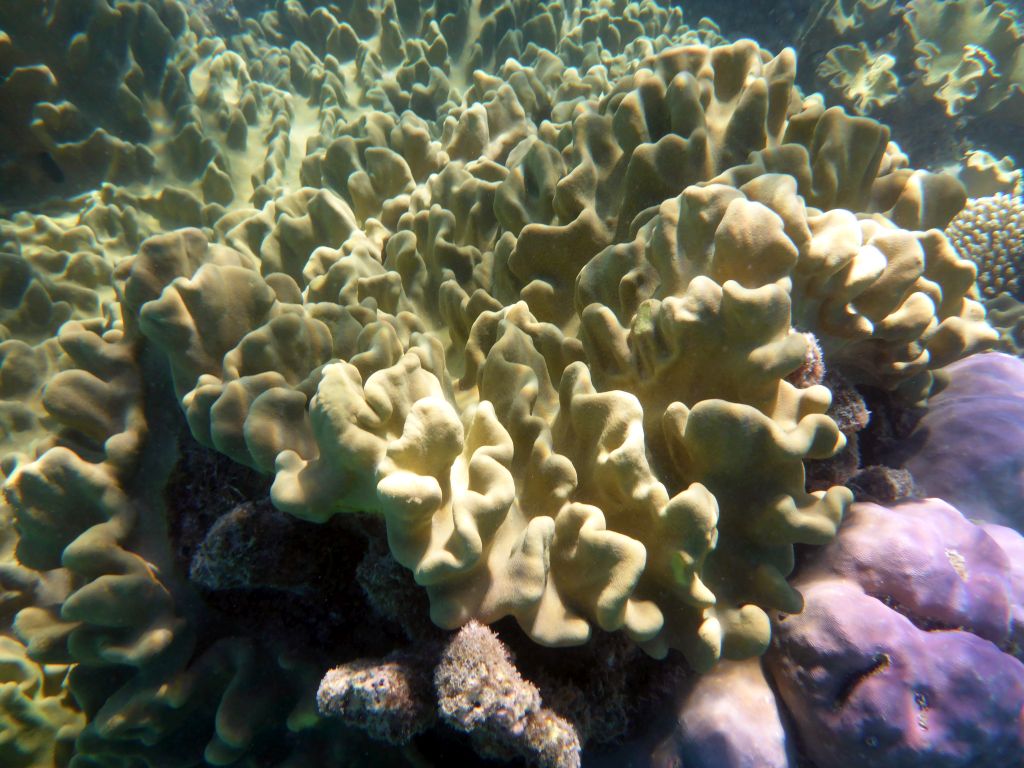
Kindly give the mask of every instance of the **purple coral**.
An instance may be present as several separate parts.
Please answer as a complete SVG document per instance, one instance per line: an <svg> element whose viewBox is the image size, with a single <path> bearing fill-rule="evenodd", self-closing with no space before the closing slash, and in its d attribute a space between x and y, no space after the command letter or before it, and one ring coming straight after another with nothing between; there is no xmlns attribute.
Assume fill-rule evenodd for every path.
<svg viewBox="0 0 1024 768"><path fill-rule="evenodd" d="M835 541L816 554L794 583L806 600L801 614L779 618L766 664L793 718L805 750L818 768L1018 765L1024 756L1024 667L1020 660L1022 629L1018 622L1024 603L1021 574L1007 553L1024 551L1020 536L1005 528L975 526L949 505L934 499L886 508L873 504L854 504Z"/></svg>
<svg viewBox="0 0 1024 768"><path fill-rule="evenodd" d="M950 381L944 390L930 400L928 410L909 439L905 462L919 488L927 495L942 498L969 516L1023 530L1024 524L1024 429L1024 361L1002 353L985 353L967 358L951 365L946 370Z"/></svg>
<svg viewBox="0 0 1024 768"><path fill-rule="evenodd" d="M680 687L675 724L669 735L653 748L650 764L652 768L789 768L793 764L792 743L785 732L778 703L762 671L760 659L748 659L741 661L722 661L708 673L690 678Z"/></svg>

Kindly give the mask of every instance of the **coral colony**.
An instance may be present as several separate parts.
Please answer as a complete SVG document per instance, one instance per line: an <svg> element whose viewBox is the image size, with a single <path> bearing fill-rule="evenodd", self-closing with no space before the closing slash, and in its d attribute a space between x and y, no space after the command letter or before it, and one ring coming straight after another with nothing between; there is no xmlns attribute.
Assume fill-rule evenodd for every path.
<svg viewBox="0 0 1024 768"><path fill-rule="evenodd" d="M973 0L841 0L808 17L802 39L827 95L800 86L795 49L771 50L652 0L392 0L356 1L2 0L0 38L0 764L13 767L129 768L479 765L811 768L1024 765L1024 541L1021 526L1024 365L1011 354L1024 346L1020 170L978 148L952 174L916 167L873 114L899 116L906 82L939 118L983 131L986 119L1019 120L1022 24L1004 5Z"/></svg>

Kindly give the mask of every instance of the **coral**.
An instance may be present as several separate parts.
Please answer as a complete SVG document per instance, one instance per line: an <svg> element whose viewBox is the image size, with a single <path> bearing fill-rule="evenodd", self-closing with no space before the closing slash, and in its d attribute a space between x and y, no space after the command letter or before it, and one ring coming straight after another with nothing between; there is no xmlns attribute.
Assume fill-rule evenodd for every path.
<svg viewBox="0 0 1024 768"><path fill-rule="evenodd" d="M121 760L160 761L171 755L190 765L204 758L218 765L234 762L249 754L276 754L275 737L289 716L295 730L313 728L300 703L315 690L316 677L309 677L307 661L285 661L258 640L216 633L197 638L196 603L175 567L163 523L165 507L159 492L174 460L177 425L169 392L148 378L145 406L139 352L120 329L108 329L100 335L73 323L65 326L58 340L76 365L53 376L43 391L56 445L34 461L17 465L4 487L17 534L16 555L27 574L5 566L5 584L29 585L27 573L45 572L27 605L20 605L12 626L35 662L72 666L66 686L89 720L75 741L76 761L115 765ZM257 675L265 689L255 690Z"/></svg>
<svg viewBox="0 0 1024 768"><path fill-rule="evenodd" d="M380 662L362 660L350 662L330 670L321 681L317 694L317 706L321 715L342 718L348 723L365 729L376 739L396 744L405 744L432 724L436 716L429 668L421 659L398 653L389 656Z"/></svg>
<svg viewBox="0 0 1024 768"><path fill-rule="evenodd" d="M466 731L479 752L551 765L575 765L583 745L624 735L637 723L630 687L649 692L649 656L700 670L765 652L774 614L800 610L803 598L788 582L798 546L828 542L852 497L838 484L807 491L805 462L836 456L853 431L838 379L916 403L931 393L937 369L994 341L972 292L976 272L940 232L965 201L954 177L913 169L884 126L800 93L792 49L770 54L750 39L726 44L712 22L683 26L680 11L643 1L302 2L205 3L197 14L174 0L17 1L0 11L0 77L8 113L0 179L5 210L0 235L0 383L5 504L10 507L1 567L9 628L33 662L69 668L66 687L88 721L74 740L73 766L350 764L367 737L313 711L317 682L330 663L347 670L332 702L379 736L402 742L416 729L397 705L372 698L374 681L412 702L411 661L388 654L461 627L437 670L442 721ZM522 662L522 675L485 624L497 625ZM499 705L485 714L468 705L469 689ZM459 688L478 665L502 675ZM395 760L402 750L382 744L372 759Z"/></svg>
<svg viewBox="0 0 1024 768"><path fill-rule="evenodd" d="M1024 304L1009 294L1002 293L985 302L988 322L999 332L999 342L996 348L1000 351L1020 357L1024 354Z"/></svg>
<svg viewBox="0 0 1024 768"><path fill-rule="evenodd" d="M965 208L948 225L946 233L958 252L978 265L978 280L983 296L989 299L1006 292L1018 300L1024 298L1024 287L1021 283L1019 273L1024 265L1024 199L1003 193L999 193L990 197L971 199Z"/></svg>
<svg viewBox="0 0 1024 768"><path fill-rule="evenodd" d="M368 731L374 738L401 746L432 725L436 717L458 731L469 733L478 754L493 759L522 759L541 768L563 768L580 765L580 740L573 724L543 705L537 686L523 678L513 662L509 650L489 628L471 621L450 638L441 651L429 644L415 652L397 651L378 661L360 659L329 670L321 682L316 702L320 713Z"/></svg>
<svg viewBox="0 0 1024 768"><path fill-rule="evenodd" d="M644 722L641 705L644 698L655 701L662 689L668 689L678 660L652 660L626 638L619 635L605 634L596 636L591 643L570 656L560 649L519 648L520 658L526 657L530 677L542 692L545 705L573 724L582 746L590 749L603 745L616 744ZM646 693L637 697L638 690Z"/></svg>
<svg viewBox="0 0 1024 768"><path fill-rule="evenodd" d="M917 57L915 64L922 74L921 81L944 105L948 115L958 115L969 103L980 102L976 108L983 112L993 110L1003 101L1015 99L1021 91L1021 84L1015 81L1013 62L1022 38L1021 28L1015 12L1001 2L988 3L983 0L959 0L952 2L937 0L913 0L908 6L906 22Z"/></svg>
<svg viewBox="0 0 1024 768"><path fill-rule="evenodd" d="M1012 196L1024 194L1024 172L1015 166L1013 158L1008 156L998 159L983 150L974 150L966 153L957 172L957 177L964 185L969 199L991 197L1001 193Z"/></svg>
<svg viewBox="0 0 1024 768"><path fill-rule="evenodd" d="M258 587L287 591L307 589L312 577L323 569L314 556L297 559L293 555L309 542L301 529L303 523L278 512L268 505L261 506L245 503L220 516L212 526L191 557L189 575L191 581L211 591Z"/></svg>
<svg viewBox="0 0 1024 768"><path fill-rule="evenodd" d="M895 469L882 465L872 465L863 468L854 475L847 483L859 501L868 501L880 504L887 504L909 498L916 492L913 476L907 469Z"/></svg>
<svg viewBox="0 0 1024 768"><path fill-rule="evenodd" d="M535 686L522 678L510 659L508 650L489 628L471 621L462 628L445 648L434 674L440 717L451 726L470 733L481 755L499 758L522 756L534 765L555 768L569 768L580 765L579 741L573 725L542 705L541 698Z"/></svg>
<svg viewBox="0 0 1024 768"><path fill-rule="evenodd" d="M84 725L85 717L75 706L64 684L69 670L68 665L45 665L36 663L29 658L25 647L14 638L4 635L0 637L0 663L3 671L0 675L0 761L11 768L26 768L30 766L67 765L74 741Z"/></svg>
<svg viewBox="0 0 1024 768"><path fill-rule="evenodd" d="M813 334L804 333L807 343L807 348L803 363L785 378L788 382L801 389L816 385L822 384L825 376L824 360L821 348Z"/></svg>
<svg viewBox="0 0 1024 768"><path fill-rule="evenodd" d="M852 30L860 30L867 38L876 38L882 34L884 28L897 13L896 0L839 0L821 9L832 26L839 32L846 32Z"/></svg>
<svg viewBox="0 0 1024 768"><path fill-rule="evenodd" d="M765 768L789 768L795 764L795 750L784 728L779 703L765 678L759 659L723 663L710 672L680 686L676 713L677 725L671 735L652 749L652 765L663 768L678 764L690 768L744 768L758 766Z"/></svg>
<svg viewBox="0 0 1024 768"><path fill-rule="evenodd" d="M779 617L766 664L795 723L797 733L809 757L820 766L910 766L1003 764L1017 760L1024 749L1021 726L1024 703L1024 664L1019 661L1022 595L1018 567L1012 564L1023 543L1014 531L974 525L951 507L936 499L884 508L871 504L854 504L834 541L813 556L794 582L804 589L805 607L799 615Z"/></svg>
<svg viewBox="0 0 1024 768"><path fill-rule="evenodd" d="M154 133L142 99L157 96L168 59L185 22L185 9L174 3L125 2L76 4L73 0L54 3L10 2L0 12L4 104L11 104L10 120L4 120L4 156L0 168L4 203L21 202L36 196L71 194L105 180L123 184L152 179L157 158L145 143Z"/></svg>
<svg viewBox="0 0 1024 768"><path fill-rule="evenodd" d="M793 178L751 169L742 188L720 185L686 189L637 230L632 248L649 285L624 303L612 293L622 246L608 247L575 272L533 278L518 243L508 258L517 270L486 291L501 296L503 282L520 282L523 302L503 308L492 302L464 310L429 299L428 289L469 293L429 266L402 281L403 267L390 275L370 253L380 247L355 234L352 246L317 249L306 297L265 281L249 265L252 257L216 245L193 276L194 262L162 265L189 231L149 242L124 274L124 296L151 295L179 271L160 298L141 304L137 323L144 334L167 352L193 432L200 441L262 471L276 470L273 502L289 512L320 521L343 509L379 510L388 522L391 550L430 594L434 621L455 627L471 616L492 621L511 612L535 639L557 646L585 641L589 622L568 604L587 605L604 629L624 628L659 656L669 645L686 649L694 663L705 666L723 653L745 655L764 647L766 623L754 605L711 608L699 571L717 516L758 503L750 498L707 495L731 486L730 473L741 471L726 443L701 448L711 432L745 442L745 426L732 436L725 425L749 422L764 441L794 441L777 458L802 473L786 453L825 457L840 447L820 386L798 391L781 379L804 359L807 343L789 323L815 327L824 355L856 382L927 389L930 369L991 338L976 304L963 296L974 276L936 232L911 235L882 220L804 213ZM843 503L839 489L822 498L802 495L797 475L765 473L764 489L786 477L795 500L790 525L797 540L818 541L829 532ZM445 352L426 331L444 321L467 338L459 398L480 403L466 429L455 414ZM537 382L533 411L548 424L544 441L576 467L517 442L528 422L511 399L524 385L498 371L510 365ZM685 547L690 595L678 597L699 610L686 624L666 625L662 609L644 597L679 579L671 537ZM632 468L613 492L587 445L621 430L645 441L656 459L653 469L631 444L609 444ZM843 242L853 279L833 300L815 295L816 243ZM669 379L672 373L714 354L719 337L765 357L756 380L741 356L711 379ZM617 495L638 498L635 519L665 520L627 534L603 530L606 505ZM608 584L574 583L575 557L612 559ZM698 210L708 211L707 245L675 241L675 228ZM747 558L761 528L755 527L734 541L720 540L711 559ZM564 334L575 321L553 297L574 284L582 314L577 342ZM520 486L508 469L511 461L541 462L551 477ZM867 315L828 326L828 300L847 307L854 299ZM372 290L377 306L325 308L351 291ZM398 265L399 247L411 255L418 237L390 239L382 261ZM565 499L544 515L536 506L529 521L522 516L522 498ZM587 432L585 413L592 408L611 419L605 437ZM432 517L458 537L448 542L418 533ZM660 482L637 496L657 470L683 490L672 501ZM461 464L472 468L466 491L445 491ZM730 337L736 322L760 324L761 338ZM792 297L770 284L792 270L796 277ZM521 550L488 558L527 530ZM649 324L660 327L662 341L640 342ZM759 598L790 606L794 597L783 591ZM390 403L384 422L369 405L381 398ZM656 544L665 554L647 553L645 575L640 545ZM547 548L575 554L535 560ZM634 361L620 353L629 343L642 352ZM740 408L719 406L713 397L732 399ZM753 241L748 232L767 225L766 234ZM896 273L897 260L920 266ZM155 274L163 274L154 288L141 288ZM695 646L691 633L709 619ZM650 421L667 409L671 422ZM780 559L765 574L788 568ZM764 264L761 273L739 265ZM529 242L530 224L518 237Z"/></svg>
<svg viewBox="0 0 1024 768"><path fill-rule="evenodd" d="M418 641L440 635L440 630L430 620L428 599L415 582L411 573L392 558L385 543L379 538L371 538L365 555L357 567L355 576L370 606L380 617L398 624L410 641Z"/></svg>
<svg viewBox="0 0 1024 768"><path fill-rule="evenodd" d="M242 16L235 4L234 0L195 0L192 4L192 12L200 16L204 27L214 30L223 35L239 32L242 26Z"/></svg>
<svg viewBox="0 0 1024 768"><path fill-rule="evenodd" d="M670 704L680 661L653 661L622 636L604 635L578 650L546 649L512 633L511 640L517 640L517 662L506 644L489 629L472 621L457 633L441 637L437 631L412 638L412 645L379 658L360 658L329 671L321 682L319 707L322 714L367 731L377 739L415 749L443 734L467 733L476 753L494 758L526 761L539 765L577 764L583 748L611 750L627 735L646 727L646 707ZM449 724L439 730L432 726L438 716ZM442 749L459 749L459 745L449 740Z"/></svg>
<svg viewBox="0 0 1024 768"><path fill-rule="evenodd" d="M947 368L949 383L932 400L926 413L905 443L902 458L923 493L944 499L972 518L1024 529L1024 522L1019 501L1024 488L1020 425L1024 416L1024 361L998 352L970 357Z"/></svg>
<svg viewBox="0 0 1024 768"><path fill-rule="evenodd" d="M832 401L827 413L836 423L846 440L846 447L830 458L806 461L806 485L809 490L823 490L835 485L848 485L860 466L860 458L858 433L868 425L870 415L864 400L855 387L833 370L823 374L822 381L832 392Z"/></svg>
<svg viewBox="0 0 1024 768"><path fill-rule="evenodd" d="M821 89L858 112L878 114L892 126L902 142L909 142L917 162L951 163L962 153L964 145L1014 153L1020 150L1016 138L1024 115L1024 71L1019 53L1024 35L1019 9L1008 3L985 0L912 0L906 4L887 0L844 0L822 4L819 14L808 14L806 22L796 35L802 59L823 62L816 71L806 70L802 85ZM889 98L897 84L900 98Z"/></svg>
<svg viewBox="0 0 1024 768"><path fill-rule="evenodd" d="M897 99L900 92L899 78L892 70L896 63L895 57L885 53L877 54L861 41L857 46L841 45L830 50L818 69L821 76L828 79L833 87L842 91L845 97L862 113L868 113Z"/></svg>
<svg viewBox="0 0 1024 768"><path fill-rule="evenodd" d="M993 195L969 200L967 205L947 227L946 234L961 254L978 265L979 273L978 281L990 321L1000 334L999 349L1017 355L1024 346L1024 336L1020 328L1020 304L1024 296L1024 285L1019 274L1024 263L1024 199L1017 194L998 192ZM1020 179L1011 175L1006 178L1016 184Z"/></svg>

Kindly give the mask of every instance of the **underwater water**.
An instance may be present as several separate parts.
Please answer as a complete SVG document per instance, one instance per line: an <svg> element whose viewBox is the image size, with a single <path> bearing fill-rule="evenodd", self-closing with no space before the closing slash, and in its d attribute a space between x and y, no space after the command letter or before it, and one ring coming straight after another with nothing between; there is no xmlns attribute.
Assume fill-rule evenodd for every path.
<svg viewBox="0 0 1024 768"><path fill-rule="evenodd" d="M986 768L1024 766L1024 115L1024 7L986 0L664 1L648 0L0 0L0 768L125 768L502 765L547 768Z"/></svg>

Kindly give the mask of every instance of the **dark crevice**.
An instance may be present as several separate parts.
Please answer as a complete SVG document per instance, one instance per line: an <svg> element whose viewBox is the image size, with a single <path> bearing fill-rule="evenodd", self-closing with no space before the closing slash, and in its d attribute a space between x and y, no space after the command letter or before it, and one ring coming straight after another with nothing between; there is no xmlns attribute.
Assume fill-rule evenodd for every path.
<svg viewBox="0 0 1024 768"><path fill-rule="evenodd" d="M870 667L860 672L853 673L847 677L837 693L834 708L838 710L844 707L852 696L857 686L866 679L874 675L885 671L890 665L892 661L891 657L885 653L876 654Z"/></svg>

